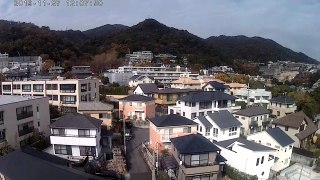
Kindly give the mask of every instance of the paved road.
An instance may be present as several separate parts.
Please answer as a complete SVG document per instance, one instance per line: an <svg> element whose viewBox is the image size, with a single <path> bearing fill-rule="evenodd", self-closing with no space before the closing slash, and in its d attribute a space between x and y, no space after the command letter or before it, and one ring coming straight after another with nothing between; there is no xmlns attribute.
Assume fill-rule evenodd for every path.
<svg viewBox="0 0 320 180"><path fill-rule="evenodd" d="M130 180L151 180L152 178L151 172L149 168L143 159L140 154L139 149L141 146L142 142L149 141L149 129L147 128L139 128L133 127L133 132L135 136L132 140L128 141L126 141L127 143L127 164L129 171L130 176Z"/></svg>

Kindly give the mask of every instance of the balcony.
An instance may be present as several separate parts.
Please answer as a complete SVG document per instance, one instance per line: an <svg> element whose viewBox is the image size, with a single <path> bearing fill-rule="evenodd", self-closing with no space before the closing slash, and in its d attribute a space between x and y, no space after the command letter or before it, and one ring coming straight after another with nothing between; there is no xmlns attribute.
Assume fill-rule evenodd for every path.
<svg viewBox="0 0 320 180"><path fill-rule="evenodd" d="M91 138L95 138L98 136L94 135L81 135L67 134L51 134L51 136L55 136L66 137L80 137Z"/></svg>
<svg viewBox="0 0 320 180"><path fill-rule="evenodd" d="M162 135L161 138L162 142L171 142L170 139L171 138L177 137L175 135L171 134L170 135L168 134L166 135Z"/></svg>
<svg viewBox="0 0 320 180"><path fill-rule="evenodd" d="M30 128L21 130L18 132L19 136L22 136L33 132L34 131L34 127L28 127Z"/></svg>
<svg viewBox="0 0 320 180"><path fill-rule="evenodd" d="M99 141L98 137L96 137L92 136L91 138L87 137L80 137L76 135L60 136L55 135L51 135L50 138L51 145L52 144L58 144L67 145L84 146L96 146L99 142Z"/></svg>
<svg viewBox="0 0 320 180"><path fill-rule="evenodd" d="M17 115L17 120L19 120L31 117L33 116L33 111L29 111L31 112L26 112L18 114Z"/></svg>

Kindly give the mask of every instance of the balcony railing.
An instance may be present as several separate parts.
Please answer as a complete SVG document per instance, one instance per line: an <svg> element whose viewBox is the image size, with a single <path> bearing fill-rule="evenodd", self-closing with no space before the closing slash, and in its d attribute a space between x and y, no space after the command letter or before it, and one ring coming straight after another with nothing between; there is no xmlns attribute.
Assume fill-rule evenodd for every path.
<svg viewBox="0 0 320 180"><path fill-rule="evenodd" d="M81 135L67 134L51 134L51 136L55 136L66 137L72 137L87 138L95 138L98 136L94 135Z"/></svg>
<svg viewBox="0 0 320 180"><path fill-rule="evenodd" d="M31 112L26 112L18 114L17 115L17 120L25 119L26 118L34 116L33 115L33 111L29 111Z"/></svg>
<svg viewBox="0 0 320 180"><path fill-rule="evenodd" d="M34 127L30 127L27 129L21 130L18 132L20 137L21 136L34 132L32 131L34 131Z"/></svg>

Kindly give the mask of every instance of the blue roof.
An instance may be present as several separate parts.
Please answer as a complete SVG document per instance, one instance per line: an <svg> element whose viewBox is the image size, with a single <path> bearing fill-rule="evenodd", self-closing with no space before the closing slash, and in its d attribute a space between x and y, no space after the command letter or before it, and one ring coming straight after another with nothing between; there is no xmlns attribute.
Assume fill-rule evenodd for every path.
<svg viewBox="0 0 320 180"><path fill-rule="evenodd" d="M283 147L291 144L295 142L292 138L288 136L285 132L278 127L274 128L270 128L266 130L266 134L267 133L274 139L282 146L283 146Z"/></svg>

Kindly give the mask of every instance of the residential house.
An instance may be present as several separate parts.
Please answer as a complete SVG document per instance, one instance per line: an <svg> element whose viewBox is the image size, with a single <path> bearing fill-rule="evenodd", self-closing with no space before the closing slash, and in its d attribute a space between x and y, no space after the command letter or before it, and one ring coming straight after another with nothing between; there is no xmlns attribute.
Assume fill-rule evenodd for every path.
<svg viewBox="0 0 320 180"><path fill-rule="evenodd" d="M248 86L246 84L236 83L225 83L225 85L230 87L230 94L233 95L238 91L244 91L248 89Z"/></svg>
<svg viewBox="0 0 320 180"><path fill-rule="evenodd" d="M225 93L230 94L230 87L226 85L225 85L222 83L215 81L211 81L207 83L203 88L204 91L220 91Z"/></svg>
<svg viewBox="0 0 320 180"><path fill-rule="evenodd" d="M315 134L315 133L318 129L318 126L302 111L298 111L300 112L293 113L278 119L277 119L272 122L273 126L274 127L278 127L282 130L290 137L295 141L294 146L299 148L301 147L305 147Z"/></svg>
<svg viewBox="0 0 320 180"><path fill-rule="evenodd" d="M29 139L33 134L36 131L44 134L45 137L49 136L50 132L49 126L50 122L49 105L48 98L42 97L28 97L16 96L0 95L0 146L6 143L15 149L19 149L25 146L29 143Z"/></svg>
<svg viewBox="0 0 320 180"><path fill-rule="evenodd" d="M66 79L62 77L58 77L57 79L48 79L21 81L2 82L2 95L9 95L30 96L49 97L49 103L54 106L58 106L63 112L76 112L79 106L80 102L95 101L99 101L99 79Z"/></svg>
<svg viewBox="0 0 320 180"><path fill-rule="evenodd" d="M129 81L129 87L135 87L139 84L154 83L155 83L155 81L153 77L144 75L135 75L131 77Z"/></svg>
<svg viewBox="0 0 320 180"><path fill-rule="evenodd" d="M196 117L197 116L203 116L206 114L211 113L214 111L224 110L228 110L231 112L233 112L240 109L241 107L240 106L236 106L235 103L236 97L219 91L203 91L205 92L201 92L193 93L189 95L181 97L177 101L175 106L169 106L168 109L168 113L171 114L179 114L190 119L192 119Z"/></svg>
<svg viewBox="0 0 320 180"><path fill-rule="evenodd" d="M88 78L89 77L93 75L93 71L92 73L91 68L90 66L72 66L72 68L71 73L76 77L80 79Z"/></svg>
<svg viewBox="0 0 320 180"><path fill-rule="evenodd" d="M270 169L274 164L275 158L270 154L275 151L273 148L269 147L241 138L236 138L234 139L226 140L214 143L221 149L221 155L228 160L225 162L230 166L236 169L249 175L256 176L260 179L269 179Z"/></svg>
<svg viewBox="0 0 320 180"><path fill-rule="evenodd" d="M283 131L278 127L274 128L270 128L265 131L260 132L247 136L247 139L266 146L276 149L276 151L272 152L271 155L275 157L275 163L271 168L273 171L278 172L288 167L289 167L291 158L294 140L291 138Z"/></svg>
<svg viewBox="0 0 320 180"><path fill-rule="evenodd" d="M119 108L121 116L125 119L142 120L147 120L147 119L155 117L155 100L151 97L139 95L131 95L126 97L119 100Z"/></svg>
<svg viewBox="0 0 320 180"><path fill-rule="evenodd" d="M49 74L52 75L60 75L64 72L64 68L59 66L54 66L50 68L49 69Z"/></svg>
<svg viewBox="0 0 320 180"><path fill-rule="evenodd" d="M275 97L270 100L270 108L272 111L272 115L277 118L280 118L292 113L296 112L297 108L297 107L293 99L287 96L277 96L279 97Z"/></svg>
<svg viewBox="0 0 320 180"><path fill-rule="evenodd" d="M265 89L246 89L248 90L242 89L244 90L238 90L232 94L238 98L236 101L241 101L247 103L247 105L262 105L266 107L268 107L269 104L272 97L272 95L270 91L266 91Z"/></svg>
<svg viewBox="0 0 320 180"><path fill-rule="evenodd" d="M198 124L198 128L197 129L198 133L203 135L205 137L211 141L222 141L230 139L237 138L240 136L240 128L242 124L228 111L226 110L221 110L221 111L210 113L204 116L199 116L192 120Z"/></svg>
<svg viewBox="0 0 320 180"><path fill-rule="evenodd" d="M154 92L158 90L158 86L157 88L156 84L152 83L145 83L143 84L138 84L134 90L133 94L138 95L140 95L152 97Z"/></svg>
<svg viewBox="0 0 320 180"><path fill-rule="evenodd" d="M101 135L101 127L102 121L98 119L89 116L76 113L68 113L57 120L50 125L51 131L50 141L52 145L53 154L58 156L67 158L70 157L77 159L78 158L82 158L88 156L93 157L97 157L100 155L101 147L100 143Z"/></svg>
<svg viewBox="0 0 320 180"><path fill-rule="evenodd" d="M100 102L92 101L94 102L82 102L79 104L78 113L88 115L97 119L103 120L102 121L102 125L105 126L110 127L112 126L112 122L113 116L114 105Z"/></svg>
<svg viewBox="0 0 320 180"><path fill-rule="evenodd" d="M241 130L241 134L246 135L261 131L265 129L269 123L269 117L270 111L264 107L260 106L254 106L238 111L234 113L234 117L236 117L242 124Z"/></svg>
<svg viewBox="0 0 320 180"><path fill-rule="evenodd" d="M195 79L190 77L180 77L180 78L171 82L171 88L188 89L202 89L201 83L199 79Z"/></svg>
<svg viewBox="0 0 320 180"><path fill-rule="evenodd" d="M172 114L168 115L166 115L150 119L150 125L149 129L150 139L150 147L154 150L158 151L159 152L164 149L170 149L171 147L171 143L170 138L172 138L187 135L192 133L195 134L197 133L197 123L187 118L178 115Z"/></svg>
<svg viewBox="0 0 320 180"><path fill-rule="evenodd" d="M221 175L224 168L225 160L220 154L220 150L217 146L201 135L197 134L189 134L191 135L182 136L171 139L174 159L180 164L177 174L177 179L180 180L205 179L221 179L222 177Z"/></svg>

